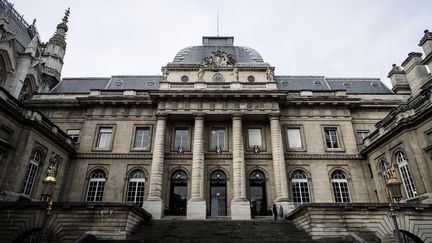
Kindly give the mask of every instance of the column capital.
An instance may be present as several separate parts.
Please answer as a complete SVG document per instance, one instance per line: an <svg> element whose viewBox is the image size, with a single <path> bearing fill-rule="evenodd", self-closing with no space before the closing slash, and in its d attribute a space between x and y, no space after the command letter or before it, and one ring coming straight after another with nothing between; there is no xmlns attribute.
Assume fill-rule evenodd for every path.
<svg viewBox="0 0 432 243"><path fill-rule="evenodd" d="M158 120L161 119L162 121L162 119L166 120L168 116L168 113L161 113L157 112L155 115Z"/></svg>
<svg viewBox="0 0 432 243"><path fill-rule="evenodd" d="M197 119L204 119L207 114L204 112L195 112L197 113L193 113L194 118Z"/></svg>
<svg viewBox="0 0 432 243"><path fill-rule="evenodd" d="M269 113L268 116L270 120L275 120L275 119L279 120L280 118L280 113L272 112L274 113Z"/></svg>
<svg viewBox="0 0 432 243"><path fill-rule="evenodd" d="M244 115L245 114L241 112L237 112L235 113L231 113L231 116L233 120L241 119Z"/></svg>

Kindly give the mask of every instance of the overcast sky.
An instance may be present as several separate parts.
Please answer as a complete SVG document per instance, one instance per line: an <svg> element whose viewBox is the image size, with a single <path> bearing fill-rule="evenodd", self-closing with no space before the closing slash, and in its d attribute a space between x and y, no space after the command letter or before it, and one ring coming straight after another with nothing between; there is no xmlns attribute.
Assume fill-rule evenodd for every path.
<svg viewBox="0 0 432 243"><path fill-rule="evenodd" d="M409 52L422 51L418 44L425 29L432 29L432 1L428 0L332 0L300 1L252 0L236 1L222 0L218 1L180 0L174 1L114 0L10 0L29 23L35 18L42 41L48 41L63 16L67 7L71 8L66 54L62 77L95 77L117 75L154 75L160 73L161 66L172 60L177 52L186 46L201 45L202 36L216 35L216 14L219 9L220 36L235 36L235 45L248 46L257 50L267 62L276 67L275 75L321 75L329 77L378 77L390 85L387 75L392 63L401 64Z"/></svg>

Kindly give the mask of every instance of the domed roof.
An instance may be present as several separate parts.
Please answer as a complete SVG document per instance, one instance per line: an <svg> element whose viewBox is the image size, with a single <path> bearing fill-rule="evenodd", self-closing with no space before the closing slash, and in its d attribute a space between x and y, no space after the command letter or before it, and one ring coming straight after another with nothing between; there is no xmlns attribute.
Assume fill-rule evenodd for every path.
<svg viewBox="0 0 432 243"><path fill-rule="evenodd" d="M263 59L259 53L255 50L251 48L247 47L233 46L234 37L203 37L203 46L193 46L182 49L177 54L174 58L173 63L182 64L187 64L200 63L205 58L211 56L212 52L219 51L217 50L224 52L228 54L232 54L236 62L241 63L264 63Z"/></svg>

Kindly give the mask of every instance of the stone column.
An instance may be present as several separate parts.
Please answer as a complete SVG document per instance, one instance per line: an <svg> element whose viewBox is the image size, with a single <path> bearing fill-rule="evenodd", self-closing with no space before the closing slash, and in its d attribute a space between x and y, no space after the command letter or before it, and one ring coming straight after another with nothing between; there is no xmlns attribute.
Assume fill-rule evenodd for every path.
<svg viewBox="0 0 432 243"><path fill-rule="evenodd" d="M294 206L292 202L288 196L288 183L287 179L285 162L284 151L284 146L282 140L281 128L280 123L280 118L278 114L270 114L269 118L270 118L271 141L272 145L272 153L274 173L274 177L276 193L276 197L275 202L278 206L278 210L282 206L284 215L293 210Z"/></svg>
<svg viewBox="0 0 432 243"><path fill-rule="evenodd" d="M246 177L245 172L244 149L242 129L242 119L241 114L236 114L232 116L233 150L233 185L234 197L231 203L231 218L234 220L246 220L251 219L250 204L246 197Z"/></svg>
<svg viewBox="0 0 432 243"><path fill-rule="evenodd" d="M166 115L158 115L157 118L155 137L153 147L153 153L150 180L149 195L148 199L144 202L143 207L145 210L152 214L152 219L160 219L163 214L164 205L161 197L162 193L163 175L164 151L165 141L166 119L167 119Z"/></svg>
<svg viewBox="0 0 432 243"><path fill-rule="evenodd" d="M192 174L191 197L187 206L187 219L200 220L206 219L206 203L204 199L204 170L205 166L204 161L204 118L205 114L199 113L201 114L195 114L195 120L193 142L193 151L192 170Z"/></svg>

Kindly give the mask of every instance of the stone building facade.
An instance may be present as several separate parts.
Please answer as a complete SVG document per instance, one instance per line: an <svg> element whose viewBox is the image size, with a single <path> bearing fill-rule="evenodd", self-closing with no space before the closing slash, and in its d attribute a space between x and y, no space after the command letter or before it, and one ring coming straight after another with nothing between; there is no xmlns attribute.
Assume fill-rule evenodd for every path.
<svg viewBox="0 0 432 243"><path fill-rule="evenodd" d="M58 202L95 203L99 202L136 203L157 219L169 215L197 219L219 216L248 220L256 216L271 214L272 205L276 204L279 212L294 217L290 212L304 203L328 203L338 205L354 203L386 203L383 167L395 166L404 188L403 202L431 203L431 145L432 141L431 102L431 76L426 67L431 65L432 34L427 30L420 43L426 55L423 60L420 53L411 53L401 67L394 65L389 74L394 89L390 90L377 78L330 78L322 76L292 76L275 74L275 69L255 49L234 45L234 37L202 37L202 45L184 48L177 53L172 61L163 66L161 76L114 76L103 78L60 78L66 47L65 38L69 13L68 9L53 36L46 44L40 41L35 24L28 25L6 0L0 0L0 82L1 86L0 135L0 183L1 199L5 201L27 200L38 201L43 199L42 180L50 164L56 166L58 183L55 197Z"/></svg>

